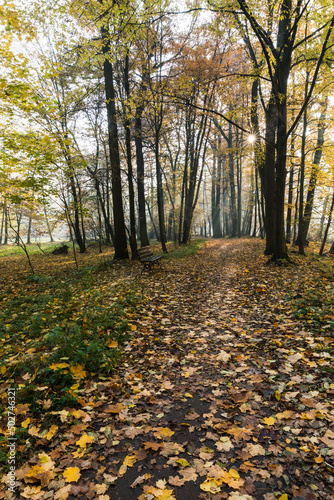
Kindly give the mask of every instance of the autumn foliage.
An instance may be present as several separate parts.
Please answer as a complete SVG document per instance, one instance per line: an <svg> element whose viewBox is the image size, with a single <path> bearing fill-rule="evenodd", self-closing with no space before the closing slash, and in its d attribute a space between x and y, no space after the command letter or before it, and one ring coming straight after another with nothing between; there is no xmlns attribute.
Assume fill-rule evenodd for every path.
<svg viewBox="0 0 334 500"><path fill-rule="evenodd" d="M23 261L14 256L10 264L17 266L17 276L10 275L1 261L3 285L7 294L6 305L11 314L1 318L3 331L11 331L2 335L2 424L0 437L4 473L0 498L63 499L192 499L268 500L300 498L311 500L333 498L332 461L334 446L333 420L333 297L331 289L332 271L322 260L321 268L313 256L306 261L297 256L293 267L268 266L263 255L263 242L254 240L217 240L209 242L194 255L177 258L172 246L160 269L142 272L140 262L106 265L91 254L88 262L96 261L95 267L84 267L87 256L81 256L80 281L72 270L72 255L56 259L53 273L46 267L48 256L35 257L35 265L45 272L42 282L27 280ZM61 326L65 308L85 339L88 332L106 342L105 329L110 329L103 353L119 352L118 364L92 366L77 362L70 350L54 361L50 345L47 360L39 350L52 327L48 314ZM17 489L11 498L6 492L6 460L8 437L6 414L8 375L14 380L17 393ZM58 306L44 304L45 327L40 329L27 318L18 297L24 294L24 304L34 304L51 290L50 282L57 280L75 292L76 303L57 300ZM100 315L102 305L112 312L114 304L121 310L122 333L118 333L120 317L109 328L104 321L94 327L95 310ZM29 343L25 326L35 327L35 336ZM21 310L14 311L15 304L20 304Z"/></svg>

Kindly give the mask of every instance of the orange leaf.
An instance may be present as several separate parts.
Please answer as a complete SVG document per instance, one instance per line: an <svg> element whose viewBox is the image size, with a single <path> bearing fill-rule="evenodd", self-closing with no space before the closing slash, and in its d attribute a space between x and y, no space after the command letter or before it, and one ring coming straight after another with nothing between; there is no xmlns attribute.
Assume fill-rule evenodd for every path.
<svg viewBox="0 0 334 500"><path fill-rule="evenodd" d="M69 467L63 472L63 476L64 476L66 482L77 482L81 476L80 469L77 467Z"/></svg>

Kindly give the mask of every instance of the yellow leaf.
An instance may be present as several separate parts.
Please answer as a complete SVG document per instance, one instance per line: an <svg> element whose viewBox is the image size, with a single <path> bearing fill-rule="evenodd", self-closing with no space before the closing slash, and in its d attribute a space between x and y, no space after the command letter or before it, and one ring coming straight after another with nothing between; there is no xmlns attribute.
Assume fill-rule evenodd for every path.
<svg viewBox="0 0 334 500"><path fill-rule="evenodd" d="M200 484L200 489L202 489L204 491L209 492L214 494L220 492L221 490L219 486L219 482L213 478L207 478L205 482L204 480L204 483Z"/></svg>
<svg viewBox="0 0 334 500"><path fill-rule="evenodd" d="M51 369L55 371L55 370L62 369L66 368L70 366L68 363L60 363L56 364L52 364L48 367Z"/></svg>
<svg viewBox="0 0 334 500"><path fill-rule="evenodd" d="M25 477L28 478L36 478L37 475L44 472L44 471L43 467L39 466L35 465L37 466L33 466L32 469L29 470Z"/></svg>
<svg viewBox="0 0 334 500"><path fill-rule="evenodd" d="M183 467L187 467L190 466L189 462L187 460L183 459L177 459L174 461L178 464Z"/></svg>
<svg viewBox="0 0 334 500"><path fill-rule="evenodd" d="M123 463L123 464L127 466L132 467L137 460L135 455L127 455L124 460Z"/></svg>
<svg viewBox="0 0 334 500"><path fill-rule="evenodd" d="M270 426L275 424L274 423L276 422L276 419L273 417L267 417L263 419L263 421L266 425Z"/></svg>
<svg viewBox="0 0 334 500"><path fill-rule="evenodd" d="M161 439L165 438L163 437L172 436L174 433L175 432L168 428L161 427L156 429L158 430L153 434L156 438Z"/></svg>
<svg viewBox="0 0 334 500"><path fill-rule="evenodd" d="M44 470L47 471L53 468L55 464L49 456L43 452L38 455L41 464Z"/></svg>
<svg viewBox="0 0 334 500"><path fill-rule="evenodd" d="M94 441L94 437L86 434L85 434L81 436L81 437L77 442L76 440L76 445L77 445L82 448L85 448L86 446Z"/></svg>
<svg viewBox="0 0 334 500"><path fill-rule="evenodd" d="M80 470L78 467L68 467L63 473L63 477L64 477L66 482L77 482L80 478L81 477Z"/></svg>
<svg viewBox="0 0 334 500"><path fill-rule="evenodd" d="M188 392L183 395L188 398L193 398L193 396L189 393Z"/></svg>
<svg viewBox="0 0 334 500"><path fill-rule="evenodd" d="M51 440L54 436L58 429L59 428L55 425L52 425L49 430L49 431L45 436L46 439Z"/></svg>
<svg viewBox="0 0 334 500"><path fill-rule="evenodd" d="M277 392L276 390L275 395L275 397L277 401L280 401L281 399L281 395L278 390Z"/></svg>
<svg viewBox="0 0 334 500"><path fill-rule="evenodd" d="M77 364L74 366L70 367L70 371L76 379L84 379L86 376L86 372L84 369L84 365Z"/></svg>
<svg viewBox="0 0 334 500"><path fill-rule="evenodd" d="M96 484L94 487L95 491L98 495L102 495L103 494L107 491L108 487L106 484Z"/></svg>
<svg viewBox="0 0 334 500"><path fill-rule="evenodd" d="M240 476L238 472L234 469L230 469L229 472L229 473L232 477L236 479L240 479Z"/></svg>
<svg viewBox="0 0 334 500"><path fill-rule="evenodd" d="M288 500L288 495L286 494L284 494L280 496L279 499L280 500Z"/></svg>
<svg viewBox="0 0 334 500"><path fill-rule="evenodd" d="M33 436L39 437L39 433L40 427L32 426L31 426L28 431L29 434Z"/></svg>
<svg viewBox="0 0 334 500"><path fill-rule="evenodd" d="M108 345L108 347L113 348L117 347L118 346L118 342L116 341L110 341Z"/></svg>
<svg viewBox="0 0 334 500"><path fill-rule="evenodd" d="M30 423L30 418L27 418L27 419L23 421L21 425L23 428L27 428Z"/></svg>

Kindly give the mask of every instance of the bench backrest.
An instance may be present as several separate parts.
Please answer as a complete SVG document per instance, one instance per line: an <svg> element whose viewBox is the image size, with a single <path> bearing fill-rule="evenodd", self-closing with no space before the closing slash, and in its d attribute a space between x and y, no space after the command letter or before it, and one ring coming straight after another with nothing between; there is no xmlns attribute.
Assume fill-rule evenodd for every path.
<svg viewBox="0 0 334 500"><path fill-rule="evenodd" d="M148 246L146 247L137 248L137 250L140 260L145 259L146 259L149 257L153 257L153 253L150 246L149 248Z"/></svg>
<svg viewBox="0 0 334 500"><path fill-rule="evenodd" d="M137 250L139 257L141 260L146 258L154 256L149 246L145 246L145 247L138 248Z"/></svg>

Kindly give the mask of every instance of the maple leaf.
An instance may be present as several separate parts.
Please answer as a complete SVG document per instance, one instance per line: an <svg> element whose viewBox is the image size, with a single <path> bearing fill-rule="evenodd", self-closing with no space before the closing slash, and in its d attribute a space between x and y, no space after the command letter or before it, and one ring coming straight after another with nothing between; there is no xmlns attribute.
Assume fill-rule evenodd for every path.
<svg viewBox="0 0 334 500"><path fill-rule="evenodd" d="M154 451L158 451L163 445L163 443L148 442L144 442L144 448L147 449L152 449Z"/></svg>
<svg viewBox="0 0 334 500"><path fill-rule="evenodd" d="M33 425L34 426L32 426L28 429L28 433L32 436L40 437L39 430L40 432L40 426L37 427Z"/></svg>
<svg viewBox="0 0 334 500"><path fill-rule="evenodd" d="M27 428L30 423L30 418L28 418L22 422L21 425L23 428Z"/></svg>
<svg viewBox="0 0 334 500"><path fill-rule="evenodd" d="M94 489L96 493L96 494L101 495L105 493L107 491L108 487L106 484L95 484Z"/></svg>
<svg viewBox="0 0 334 500"><path fill-rule="evenodd" d="M172 436L175 432L168 428L160 427L158 427L156 431L153 435L157 438L160 439L162 439L169 436Z"/></svg>
<svg viewBox="0 0 334 500"><path fill-rule="evenodd" d="M197 480L198 474L196 473L196 469L193 467L188 467L186 468L181 470L180 469L179 474L184 477L182 478L186 481L185 482L191 481L195 482Z"/></svg>
<svg viewBox="0 0 334 500"><path fill-rule="evenodd" d="M243 494L238 492L234 492L229 495L228 500L254 500L254 497L251 496L247 494Z"/></svg>
<svg viewBox="0 0 334 500"><path fill-rule="evenodd" d="M44 487L48 485L50 481L54 478L54 473L50 471L45 470L42 466L38 466L36 465L26 474L25 479L24 477L25 482L35 482L36 480L41 482L41 486Z"/></svg>
<svg viewBox="0 0 334 500"><path fill-rule="evenodd" d="M217 356L217 361L221 361L226 362L230 360L231 356L231 354L226 352L227 351L221 350L219 354Z"/></svg>
<svg viewBox="0 0 334 500"><path fill-rule="evenodd" d="M74 378L78 379L82 379L86 378L87 374L87 373L84 369L84 365L78 364L74 365L76 366L71 366L70 369L70 371L74 377Z"/></svg>
<svg viewBox="0 0 334 500"><path fill-rule="evenodd" d="M184 452L184 448L180 445L178 443L166 442L167 443L162 443L162 445L160 453L163 456L167 457L171 455L176 455L181 452Z"/></svg>
<svg viewBox="0 0 334 500"><path fill-rule="evenodd" d="M274 424L276 421L277 420L273 417L265 417L263 420L264 423L269 426L274 425Z"/></svg>
<svg viewBox="0 0 334 500"><path fill-rule="evenodd" d="M207 478L204 482L200 484L200 489L202 489L204 491L209 492L213 494L219 493L221 490L220 486L222 483L222 481L221 480L217 481L216 479L212 478Z"/></svg>
<svg viewBox="0 0 334 500"><path fill-rule="evenodd" d="M44 492L41 492L41 486L34 486L32 487L28 486L19 494L24 498L34 500L41 500L44 496Z"/></svg>
<svg viewBox="0 0 334 500"><path fill-rule="evenodd" d="M322 438L320 438L322 442L328 446L328 448L334 449L334 432L328 429Z"/></svg>
<svg viewBox="0 0 334 500"><path fill-rule="evenodd" d="M63 473L63 477L64 477L66 482L76 482L80 479L81 475L80 470L78 467L68 467Z"/></svg>
<svg viewBox="0 0 334 500"><path fill-rule="evenodd" d="M132 467L137 460L137 457L134 455L127 455L124 460L123 463L118 472L118 477L122 477L126 472L128 467Z"/></svg>
<svg viewBox="0 0 334 500"><path fill-rule="evenodd" d="M73 485L69 484L61 488L57 491L54 494L54 500L66 500L68 497L70 493L72 486Z"/></svg>
<svg viewBox="0 0 334 500"><path fill-rule="evenodd" d="M261 445L257 444L248 443L243 449L246 453L248 453L253 457L259 455L265 455L265 450Z"/></svg>
<svg viewBox="0 0 334 500"><path fill-rule="evenodd" d="M236 440L239 441L242 439L247 441L251 439L252 430L246 428L233 427L229 429L226 432L233 435Z"/></svg>
<svg viewBox="0 0 334 500"><path fill-rule="evenodd" d="M183 486L186 481L185 479L180 477L181 476L170 476L168 479L168 483L173 486L177 486L178 487Z"/></svg>
<svg viewBox="0 0 334 500"><path fill-rule="evenodd" d="M285 410L285 411L281 413L277 413L275 416L276 418L281 420L282 419L287 419L291 418L296 415L293 411L289 410Z"/></svg>
<svg viewBox="0 0 334 500"><path fill-rule="evenodd" d="M219 441L215 443L215 445L218 451L230 451L233 447L232 443L229 437L227 436L222 436L219 440Z"/></svg>
<svg viewBox="0 0 334 500"><path fill-rule="evenodd" d="M298 353L291 355L287 357L287 359L291 364L295 364L298 361L303 358L303 355L301 353Z"/></svg>
<svg viewBox="0 0 334 500"><path fill-rule="evenodd" d="M49 430L47 434L44 437L49 440L51 440L54 436L56 433L58 429L59 428L55 425L52 425Z"/></svg>
<svg viewBox="0 0 334 500"><path fill-rule="evenodd" d="M139 485L146 481L148 479L152 477L152 475L147 473L143 475L138 477L130 486L132 488L134 488Z"/></svg>
<svg viewBox="0 0 334 500"><path fill-rule="evenodd" d="M153 500L153 498L156 500L176 500L173 494L173 490L161 489L150 486L144 485L144 494L139 497L138 496L138 500L146 500L149 498Z"/></svg>
<svg viewBox="0 0 334 500"><path fill-rule="evenodd" d="M123 409L124 411L124 406L120 403L118 403L114 405L109 405L104 411L107 413L111 413L115 414L120 413Z"/></svg>
<svg viewBox="0 0 334 500"><path fill-rule="evenodd" d="M94 442L95 438L86 434L85 434L81 436L81 437L77 442L76 440L76 445L80 447L80 448L84 448L89 444L93 442Z"/></svg>

